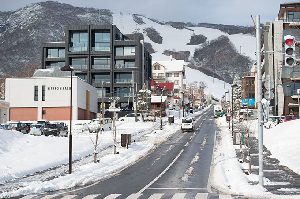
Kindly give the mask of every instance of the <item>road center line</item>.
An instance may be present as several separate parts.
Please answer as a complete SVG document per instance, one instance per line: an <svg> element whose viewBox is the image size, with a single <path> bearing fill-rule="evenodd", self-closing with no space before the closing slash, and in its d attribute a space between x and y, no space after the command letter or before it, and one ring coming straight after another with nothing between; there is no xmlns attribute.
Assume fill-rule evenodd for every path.
<svg viewBox="0 0 300 199"><path fill-rule="evenodd" d="M162 173L160 174L153 180L151 182L138 192L138 194L141 194L143 192L156 182L160 177L166 173L169 169L177 160L184 151L184 149L182 149L179 153L174 159Z"/></svg>

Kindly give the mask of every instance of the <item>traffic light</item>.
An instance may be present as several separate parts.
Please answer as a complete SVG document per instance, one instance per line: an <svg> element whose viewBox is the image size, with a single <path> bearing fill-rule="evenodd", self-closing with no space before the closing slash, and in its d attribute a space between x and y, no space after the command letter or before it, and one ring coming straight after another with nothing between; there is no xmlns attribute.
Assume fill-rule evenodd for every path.
<svg viewBox="0 0 300 199"><path fill-rule="evenodd" d="M295 50L295 37L290 35L286 35L285 37L284 35L285 47L285 65L288 66L292 66L296 63Z"/></svg>

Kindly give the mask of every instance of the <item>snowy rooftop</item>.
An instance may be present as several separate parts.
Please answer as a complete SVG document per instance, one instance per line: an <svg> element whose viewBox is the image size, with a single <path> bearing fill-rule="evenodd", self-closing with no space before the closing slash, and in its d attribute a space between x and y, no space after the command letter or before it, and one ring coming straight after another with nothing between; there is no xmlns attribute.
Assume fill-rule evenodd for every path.
<svg viewBox="0 0 300 199"><path fill-rule="evenodd" d="M154 64L157 63L165 67L165 71L167 72L176 71L184 71L184 60L179 60L171 59L173 60L165 61L153 61Z"/></svg>
<svg viewBox="0 0 300 199"><path fill-rule="evenodd" d="M48 69L39 69L35 70L34 75L33 73L33 77L61 77L70 76L70 72L68 71L62 71L59 69L54 68L50 68Z"/></svg>

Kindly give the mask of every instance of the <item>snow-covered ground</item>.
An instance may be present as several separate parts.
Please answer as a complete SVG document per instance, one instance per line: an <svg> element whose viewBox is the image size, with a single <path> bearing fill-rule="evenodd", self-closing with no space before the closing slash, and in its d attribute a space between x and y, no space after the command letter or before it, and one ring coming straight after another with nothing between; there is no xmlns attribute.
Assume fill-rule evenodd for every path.
<svg viewBox="0 0 300 199"><path fill-rule="evenodd" d="M100 179L108 177L130 165L146 154L157 144L163 141L181 128L177 111L170 111L170 114L175 115L175 123L171 125L166 124L162 130L158 130L159 119L156 123L150 122L139 122L135 123L117 122L117 141L120 142L121 134L131 133L136 141L132 143L128 149L122 148L119 143L117 148L118 154L113 154L113 151L100 158L100 163L87 162L74 169L72 174L58 176L51 180L42 182L38 179L22 184L23 188L8 192L1 193L0 197L14 196L22 194L29 194L68 188L72 187L76 185L88 184ZM0 130L0 183L27 175L63 164L68 164L68 138L58 137L32 136L13 131ZM258 181L258 176L253 174L247 175L243 173L242 166L237 159L230 132L224 116L216 120L219 128L222 139L216 141L210 181L212 186L222 192L228 194L239 194L251 197L260 198L264 197L271 198L286 198L287 196L276 196L268 192L259 185L250 185L249 181ZM298 142L300 138L297 128L300 124L300 120L296 120L280 124L272 129L264 129L264 144L272 153L274 157L280 160L280 164L286 165L299 174L300 158L297 153L300 149ZM73 133L73 159L80 159L94 152L92 140L95 140L95 134L84 133ZM113 137L111 131L105 131L100 136L100 142L98 150L102 150L113 144ZM257 120L254 120L249 126L255 135L257 132ZM300 196L288 196L290 198L296 198ZM168 119L165 116L164 122ZM202 112L197 112L194 114L199 114Z"/></svg>
<svg viewBox="0 0 300 199"><path fill-rule="evenodd" d="M253 198L299 198L299 195L275 195L268 192L264 188L259 185L250 185L249 181L259 181L259 176L253 174L247 175L241 170L247 165L240 164L236 155L236 146L233 145L233 141L231 136L231 132L228 127L228 124L225 117L221 117L217 119L218 126L221 130L220 133L222 138L221 141L216 141L216 149L214 155L212 179L211 178L212 185L222 192L240 195ZM291 121L282 123L270 129L263 129L263 143L270 151L273 157L279 160L280 164L288 167L298 174L300 174L300 157L298 154L300 147L298 143L300 136L298 128L300 124L300 120ZM258 137L258 120L252 120L249 124L249 129L254 135L252 136ZM269 181L268 179L264 178L264 184L267 185Z"/></svg>

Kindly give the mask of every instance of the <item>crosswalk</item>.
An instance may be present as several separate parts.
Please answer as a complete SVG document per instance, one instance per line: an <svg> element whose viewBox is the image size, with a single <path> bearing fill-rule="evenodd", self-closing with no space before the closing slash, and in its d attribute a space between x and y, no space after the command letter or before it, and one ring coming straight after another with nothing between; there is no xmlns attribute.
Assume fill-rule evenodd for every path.
<svg viewBox="0 0 300 199"><path fill-rule="evenodd" d="M58 199L56 198L65 199L93 199L97 198L110 199L120 199L125 197L122 197L122 194L111 194L106 196L101 197L101 194L93 194L82 197L81 197L77 195L61 195L55 194L57 195L49 195L41 197L37 195L28 195L21 198L19 199L35 199L39 198L40 199ZM138 199L142 198L145 199L160 199L164 197L165 197L166 193L154 193L149 196L149 195L146 196L142 194L136 193L128 196L126 199ZM183 199L190 198L192 197L187 197L187 193L174 193L168 198L173 199ZM205 199L209 198L209 193L196 193L194 197L196 199ZM233 197L230 195L219 195L219 199L230 199Z"/></svg>

